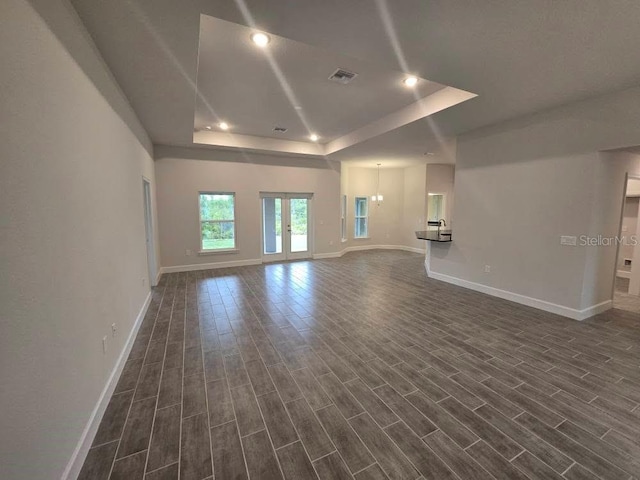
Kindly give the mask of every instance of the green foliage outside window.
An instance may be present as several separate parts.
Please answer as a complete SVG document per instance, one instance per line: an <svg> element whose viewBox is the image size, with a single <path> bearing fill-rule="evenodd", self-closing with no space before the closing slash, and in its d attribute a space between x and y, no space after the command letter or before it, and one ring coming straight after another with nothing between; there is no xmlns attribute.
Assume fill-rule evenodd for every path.
<svg viewBox="0 0 640 480"><path fill-rule="evenodd" d="M234 194L200 194L200 213L201 227L202 249L207 250L235 248L235 233Z"/></svg>
<svg viewBox="0 0 640 480"><path fill-rule="evenodd" d="M308 227L307 212L308 199L291 199L290 203L291 217L291 229L293 235L306 235Z"/></svg>

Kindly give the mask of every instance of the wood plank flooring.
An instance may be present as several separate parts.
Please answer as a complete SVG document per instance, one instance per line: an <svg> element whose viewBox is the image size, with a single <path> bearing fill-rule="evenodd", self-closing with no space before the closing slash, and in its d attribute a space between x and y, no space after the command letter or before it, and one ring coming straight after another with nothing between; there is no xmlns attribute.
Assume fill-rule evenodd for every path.
<svg viewBox="0 0 640 480"><path fill-rule="evenodd" d="M171 479L476 479L627 479L640 477L640 314L615 309L581 323L426 278L422 256L402 251L352 252L339 259L309 261L163 275L161 284L154 289L152 301L79 478L84 479L166 480Z"/></svg>

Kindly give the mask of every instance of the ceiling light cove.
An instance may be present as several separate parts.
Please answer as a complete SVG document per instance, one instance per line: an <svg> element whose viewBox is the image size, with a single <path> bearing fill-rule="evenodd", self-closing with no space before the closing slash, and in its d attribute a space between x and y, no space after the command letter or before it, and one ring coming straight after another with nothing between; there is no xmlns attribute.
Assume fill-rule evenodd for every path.
<svg viewBox="0 0 640 480"><path fill-rule="evenodd" d="M414 76L409 76L403 80L404 85L408 87L414 87L418 82L418 78Z"/></svg>
<svg viewBox="0 0 640 480"><path fill-rule="evenodd" d="M395 70L388 67L282 37L268 27L249 27L202 14L200 18L200 27L195 104L193 122L193 144L266 153L276 152L304 156L328 156L405 126L474 97L473 93L446 86L418 76L419 67L414 70ZM423 160L422 153L428 148L422 139L412 147Z"/></svg>
<svg viewBox="0 0 640 480"><path fill-rule="evenodd" d="M261 47L265 47L269 44L270 40L270 38L267 34L260 32L259 32L251 34L251 39L257 46Z"/></svg>

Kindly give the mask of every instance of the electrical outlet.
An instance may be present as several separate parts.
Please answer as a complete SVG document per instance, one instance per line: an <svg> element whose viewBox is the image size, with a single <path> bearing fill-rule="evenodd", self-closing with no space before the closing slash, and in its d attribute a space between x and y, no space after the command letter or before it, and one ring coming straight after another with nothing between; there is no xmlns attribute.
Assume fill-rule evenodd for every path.
<svg viewBox="0 0 640 480"><path fill-rule="evenodd" d="M622 228L622 232L626 232L628 231L628 227L627 225L623 225Z"/></svg>
<svg viewBox="0 0 640 480"><path fill-rule="evenodd" d="M117 332L117 328L116 323L112 323L111 327L112 331L112 336L115 337Z"/></svg>
<svg viewBox="0 0 640 480"><path fill-rule="evenodd" d="M186 249L185 251L185 255L187 256L191 256L192 252L190 249Z"/></svg>
<svg viewBox="0 0 640 480"><path fill-rule="evenodd" d="M484 268L484 272L487 273L491 273L491 266L489 265L485 265Z"/></svg>
<svg viewBox="0 0 640 480"><path fill-rule="evenodd" d="M333 245L334 244L333 240L330 240L329 243L329 245Z"/></svg>
<svg viewBox="0 0 640 480"><path fill-rule="evenodd" d="M105 336L102 338L103 354L106 354L107 350L107 336Z"/></svg>

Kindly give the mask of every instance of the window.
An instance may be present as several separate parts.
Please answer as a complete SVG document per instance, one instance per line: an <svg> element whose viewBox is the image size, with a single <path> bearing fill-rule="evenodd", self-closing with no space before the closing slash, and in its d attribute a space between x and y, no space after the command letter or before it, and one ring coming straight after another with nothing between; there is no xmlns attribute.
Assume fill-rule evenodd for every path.
<svg viewBox="0 0 640 480"><path fill-rule="evenodd" d="M428 202L427 207L428 221L437 221L444 218L444 203L445 199L443 194L428 193Z"/></svg>
<svg viewBox="0 0 640 480"><path fill-rule="evenodd" d="M368 197L355 197L355 238L368 238Z"/></svg>
<svg viewBox="0 0 640 480"><path fill-rule="evenodd" d="M235 193L221 193L211 192L209 193L199 193L200 221L201 251L214 251L236 249L235 220Z"/></svg>
<svg viewBox="0 0 640 480"><path fill-rule="evenodd" d="M342 195L341 200L341 237L342 241L346 241L347 239L347 230L346 219L347 201L347 197L346 195Z"/></svg>

